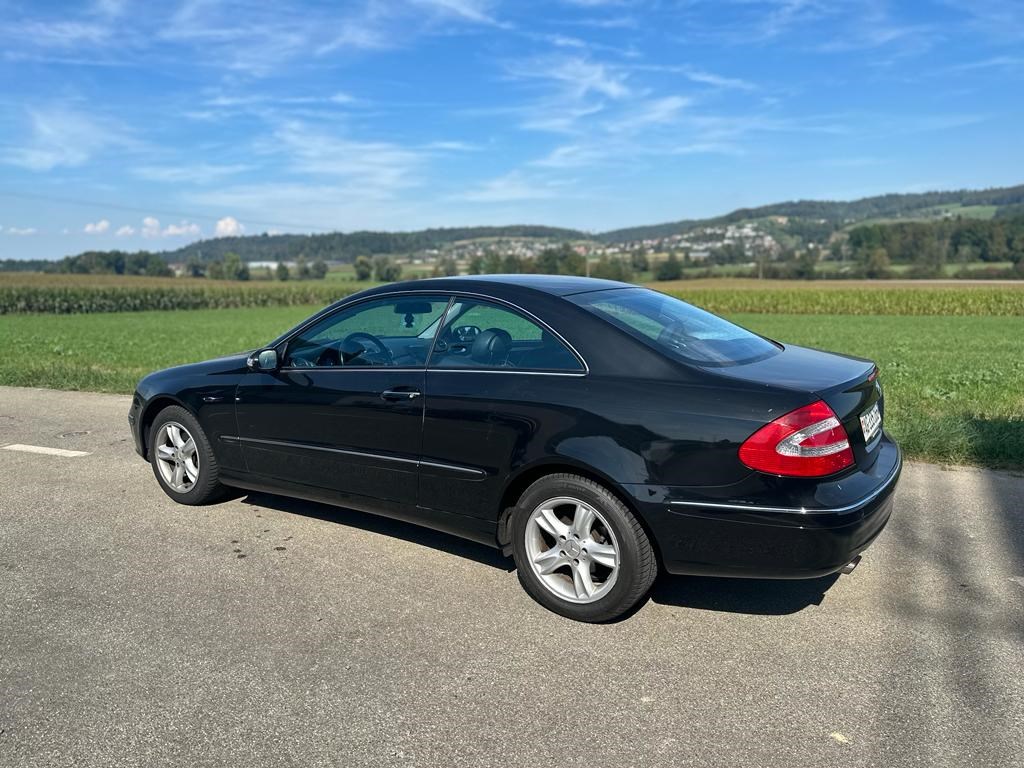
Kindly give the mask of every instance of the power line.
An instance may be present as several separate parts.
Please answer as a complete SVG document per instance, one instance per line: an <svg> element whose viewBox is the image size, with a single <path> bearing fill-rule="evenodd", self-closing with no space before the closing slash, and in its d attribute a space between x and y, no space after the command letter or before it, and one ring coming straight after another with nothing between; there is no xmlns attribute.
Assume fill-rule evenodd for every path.
<svg viewBox="0 0 1024 768"><path fill-rule="evenodd" d="M112 210L186 219L196 219L210 221L216 221L219 217L193 212L173 211L165 209L145 208L127 205L86 200L76 198L0 190L0 197L73 205L97 209ZM333 232L340 231L335 227L327 227L319 225L264 221L246 218L244 223L256 226L274 228L308 230L323 232Z"/></svg>

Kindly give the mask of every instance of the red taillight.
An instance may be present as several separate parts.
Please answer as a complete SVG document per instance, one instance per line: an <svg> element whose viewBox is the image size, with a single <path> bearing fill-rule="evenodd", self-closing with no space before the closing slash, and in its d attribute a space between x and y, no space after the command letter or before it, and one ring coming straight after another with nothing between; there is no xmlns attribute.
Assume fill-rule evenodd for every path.
<svg viewBox="0 0 1024 768"><path fill-rule="evenodd" d="M847 433L830 407L822 400L786 414L761 428L743 442L739 450L739 460L752 469L770 474L801 477L816 477L830 475L852 465L854 460Z"/></svg>

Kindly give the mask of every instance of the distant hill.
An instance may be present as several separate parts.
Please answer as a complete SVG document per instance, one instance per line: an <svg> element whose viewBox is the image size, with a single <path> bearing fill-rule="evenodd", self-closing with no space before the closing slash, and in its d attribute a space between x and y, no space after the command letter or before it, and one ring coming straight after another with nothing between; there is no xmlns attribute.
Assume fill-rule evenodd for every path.
<svg viewBox="0 0 1024 768"><path fill-rule="evenodd" d="M185 262L194 256L204 263L223 259L229 253L236 253L245 261L290 261L304 255L308 261L318 260L350 262L360 255L401 254L442 248L456 242L509 239L534 239L554 242L578 240L590 240L608 244L667 237L700 228L778 216L790 219L784 230L804 242L826 242L835 230L860 222L895 219L899 220L938 219L962 215L967 218L1000 218L1024 214L1024 184L1015 187L883 195L852 201L789 201L759 207L739 209L722 216L704 219L686 219L673 222L620 229L595 234L562 228L526 225L486 227L439 228L408 232L385 232L361 231L348 233L259 235L202 240L178 249L158 254L169 263ZM25 268L25 262L0 262L0 271ZM76 271L76 257L68 257L65 271Z"/></svg>
<svg viewBox="0 0 1024 768"><path fill-rule="evenodd" d="M516 225L500 227L439 228L410 232L381 232L365 231L311 235L288 234L229 237L199 241L179 249L162 254L169 262L184 262L194 255L204 262L221 259L228 253L237 253L246 261L292 260L303 254L310 261L318 259L341 261L351 261L360 255L395 254L437 248L459 241L493 238L542 238L561 241L590 237L576 230L541 226Z"/></svg>
<svg viewBox="0 0 1024 768"><path fill-rule="evenodd" d="M1019 206L1024 204L1024 184L1015 187L906 194L889 194L852 201L813 201L805 200L784 202L753 208L739 209L720 217L700 220L686 220L614 230L598 234L595 239L608 243L667 237L701 227L773 216L782 216L826 221L836 226L876 218L900 218L940 206Z"/></svg>

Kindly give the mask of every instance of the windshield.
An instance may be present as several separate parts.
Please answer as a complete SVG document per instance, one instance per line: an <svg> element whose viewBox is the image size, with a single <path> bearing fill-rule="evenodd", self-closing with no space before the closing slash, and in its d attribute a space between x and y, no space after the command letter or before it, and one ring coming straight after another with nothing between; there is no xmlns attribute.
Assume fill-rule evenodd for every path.
<svg viewBox="0 0 1024 768"><path fill-rule="evenodd" d="M667 295L643 288L624 288L591 292L567 297L572 301L670 356L692 363L717 367L748 363L767 358L780 351L777 345L724 319Z"/></svg>

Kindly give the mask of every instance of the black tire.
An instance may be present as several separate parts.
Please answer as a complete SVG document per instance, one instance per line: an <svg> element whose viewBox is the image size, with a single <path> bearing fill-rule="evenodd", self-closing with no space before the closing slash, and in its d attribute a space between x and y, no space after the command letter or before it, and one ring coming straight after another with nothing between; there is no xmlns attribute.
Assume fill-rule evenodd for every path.
<svg viewBox="0 0 1024 768"><path fill-rule="evenodd" d="M186 505L203 505L222 500L227 494L227 488L219 482L219 468L211 445L197 419L187 410L179 406L168 406L157 414L149 430L147 438L149 442L148 453L154 474L160 486L166 494L176 502ZM157 452L157 439L162 427L169 422L176 422L184 427L195 442L199 468L198 477L187 492L180 492L171 486L162 475L158 465Z"/></svg>
<svg viewBox="0 0 1024 768"><path fill-rule="evenodd" d="M587 478L571 474L552 474L535 481L521 496L511 517L512 545L519 581L530 596L546 608L571 619L584 622L603 622L620 618L636 606L648 593L658 573L657 558L645 530L627 506L604 486ZM532 513L544 502L560 497L578 499L596 510L611 529L619 548L617 577L606 594L593 602L577 603L560 597L545 585L536 573L527 553L527 526Z"/></svg>

